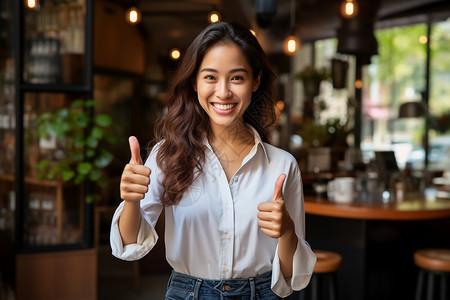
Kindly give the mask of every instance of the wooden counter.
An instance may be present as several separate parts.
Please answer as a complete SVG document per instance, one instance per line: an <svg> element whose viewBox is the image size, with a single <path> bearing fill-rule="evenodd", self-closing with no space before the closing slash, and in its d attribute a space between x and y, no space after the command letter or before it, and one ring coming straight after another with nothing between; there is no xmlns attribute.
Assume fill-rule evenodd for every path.
<svg viewBox="0 0 450 300"><path fill-rule="evenodd" d="M342 218L377 220L427 220L443 218L450 218L450 199L437 199L433 201L426 201L422 198L418 197L404 200L400 202L392 201L388 204L380 203L364 203L360 202L344 203L339 203L333 202L323 199L310 196L305 196L305 212L308 214Z"/></svg>
<svg viewBox="0 0 450 300"><path fill-rule="evenodd" d="M414 299L414 295L417 278L417 269L413 262L413 254L415 250L422 248L450 248L450 200L442 199L426 202L420 197L405 200L401 202L392 202L387 204L354 202L346 204L333 202L315 197L305 196L305 207L306 217L305 221L306 239L313 249L318 249L334 251L342 255L343 259L341 267L337 273L338 293L339 299L352 300L385 300Z"/></svg>

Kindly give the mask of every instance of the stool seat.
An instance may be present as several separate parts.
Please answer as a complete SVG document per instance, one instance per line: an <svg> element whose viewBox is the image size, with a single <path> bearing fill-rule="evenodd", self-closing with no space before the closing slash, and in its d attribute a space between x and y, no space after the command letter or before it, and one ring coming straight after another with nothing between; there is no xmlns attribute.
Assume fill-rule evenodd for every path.
<svg viewBox="0 0 450 300"><path fill-rule="evenodd" d="M436 271L446 272L450 272L450 249L419 249L414 254L414 261L416 265L424 269Z"/></svg>
<svg viewBox="0 0 450 300"><path fill-rule="evenodd" d="M316 273L328 273L337 271L340 267L342 260L342 256L337 253L329 251L321 250L313 250L317 258L317 259L313 272Z"/></svg>

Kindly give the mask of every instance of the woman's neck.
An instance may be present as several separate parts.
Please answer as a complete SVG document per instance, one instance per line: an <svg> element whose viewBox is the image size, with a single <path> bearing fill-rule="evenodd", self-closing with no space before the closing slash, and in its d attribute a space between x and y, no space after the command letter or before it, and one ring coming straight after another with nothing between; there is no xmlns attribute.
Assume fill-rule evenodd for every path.
<svg viewBox="0 0 450 300"><path fill-rule="evenodd" d="M254 145L254 138L253 136L246 127L243 122L236 122L231 125L227 127L221 127L217 126L212 128L212 134L210 142L213 148L219 148L224 149L225 147L229 147L233 149L237 149L246 148Z"/></svg>
<svg viewBox="0 0 450 300"><path fill-rule="evenodd" d="M244 158L246 157L254 145L254 137L247 129L243 123L233 126L218 128L212 128L212 136L209 141L217 158L218 158L227 177L228 181L232 179L231 178L240 167Z"/></svg>

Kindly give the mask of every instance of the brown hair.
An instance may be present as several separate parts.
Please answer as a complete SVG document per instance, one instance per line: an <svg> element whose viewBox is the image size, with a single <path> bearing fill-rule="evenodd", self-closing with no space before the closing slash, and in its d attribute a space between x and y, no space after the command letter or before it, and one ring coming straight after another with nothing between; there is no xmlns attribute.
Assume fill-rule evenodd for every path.
<svg viewBox="0 0 450 300"><path fill-rule="evenodd" d="M269 138L268 127L273 124L275 119L274 102L271 96L271 91L274 75L270 68L265 54L254 35L245 27L236 23L217 22L208 26L198 35L188 48L180 65L171 82L168 94L167 111L157 122L155 128L156 141L161 141L156 158L157 163L163 174L162 184L163 188L160 197L161 202L166 205L176 205L182 198L183 194L191 185L195 178L202 170L202 164L205 158L204 139L210 137L211 132L209 118L200 105L196 93L193 88L198 69L207 51L218 42L227 43L232 43L239 47L248 60L255 78L261 73L260 85L257 91L252 94L251 104L244 113L244 122L252 126L257 130L263 141L268 142Z"/></svg>

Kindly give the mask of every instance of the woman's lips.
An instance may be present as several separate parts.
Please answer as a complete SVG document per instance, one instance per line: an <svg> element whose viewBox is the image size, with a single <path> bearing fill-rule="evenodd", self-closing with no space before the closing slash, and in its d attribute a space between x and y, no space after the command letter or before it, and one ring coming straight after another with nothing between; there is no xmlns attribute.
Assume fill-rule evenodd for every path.
<svg viewBox="0 0 450 300"><path fill-rule="evenodd" d="M212 103L212 105L214 109L217 113L224 114L231 113L237 106L237 104L235 103L230 104L226 104Z"/></svg>

